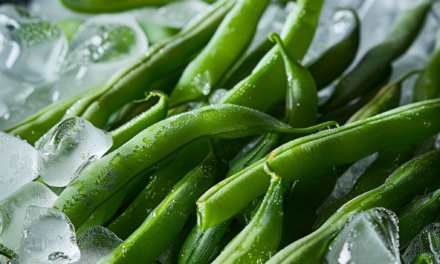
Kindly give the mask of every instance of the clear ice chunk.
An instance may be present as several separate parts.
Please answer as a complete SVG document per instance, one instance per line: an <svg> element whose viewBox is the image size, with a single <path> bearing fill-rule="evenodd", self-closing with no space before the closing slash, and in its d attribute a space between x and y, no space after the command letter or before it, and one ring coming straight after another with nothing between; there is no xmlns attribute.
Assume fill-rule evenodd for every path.
<svg viewBox="0 0 440 264"><path fill-rule="evenodd" d="M73 117L65 120L54 127L40 140L37 143L37 148L41 155L39 162L39 172L44 182L51 186L61 187L66 186L75 178L76 172L83 164L93 157L100 158L109 150L112 145L112 138L108 132L95 127L88 121L78 117Z"/></svg>
<svg viewBox="0 0 440 264"><path fill-rule="evenodd" d="M94 226L83 233L78 239L78 243L81 253L81 258L78 263L85 264L94 264L103 257L108 254L120 244L124 241L119 238L112 232L106 228L101 226Z"/></svg>
<svg viewBox="0 0 440 264"><path fill-rule="evenodd" d="M398 234L398 218L392 211L382 208L375 208L359 213L351 218L331 246L329 251L325 257L329 264L368 264L372 263L379 264L401 264L400 260Z"/></svg>
<svg viewBox="0 0 440 264"><path fill-rule="evenodd" d="M52 22L45 21L41 18L28 12L22 8L12 5L2 5L0 8L0 71L9 77L21 82L36 83L42 83L54 80L67 51L67 40L59 26Z"/></svg>
<svg viewBox="0 0 440 264"><path fill-rule="evenodd" d="M32 205L47 207L51 207L53 203L58 197L48 188L43 184L36 182L30 182L25 185L8 197L0 202L0 243L13 250L17 250L20 240L22 229L22 227L26 213L27 208Z"/></svg>
<svg viewBox="0 0 440 264"><path fill-rule="evenodd" d="M1 166L0 175L0 201L4 199L27 183L28 183L37 178L38 174L37 166L38 162L39 154L37 150L25 141L13 136L0 131L0 168Z"/></svg>
<svg viewBox="0 0 440 264"><path fill-rule="evenodd" d="M407 248L402 256L402 258L406 264L411 264L414 258L418 255L422 253L426 253L431 256L432 260L434 258L436 263L440 263L440 223L432 223L425 228L411 243Z"/></svg>
<svg viewBox="0 0 440 264"><path fill-rule="evenodd" d="M36 206L33 205L28 207L23 225L22 234L19 246L18 254L20 263L71 263L80 259L80 251L76 241L75 231L73 225L64 213L55 209Z"/></svg>
<svg viewBox="0 0 440 264"><path fill-rule="evenodd" d="M146 36L132 15L128 14L116 14L114 15L101 15L95 16L89 19L82 24L72 38L69 52L62 66L60 77L58 81L54 83L53 90L53 96L58 100L74 95L86 90L105 83L119 70L120 71L132 64L147 53L148 43Z"/></svg>
<svg viewBox="0 0 440 264"><path fill-rule="evenodd" d="M351 190L358 179L364 174L366 170L378 157L378 153L375 153L365 158L360 160L351 166L337 181L335 187L333 191L324 203L319 207L318 212L324 208L331 202L347 194Z"/></svg>

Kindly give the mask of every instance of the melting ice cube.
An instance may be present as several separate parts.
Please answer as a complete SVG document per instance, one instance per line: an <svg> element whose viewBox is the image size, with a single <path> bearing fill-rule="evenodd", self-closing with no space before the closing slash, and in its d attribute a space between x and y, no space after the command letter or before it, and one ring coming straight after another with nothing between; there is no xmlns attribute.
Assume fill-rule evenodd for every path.
<svg viewBox="0 0 440 264"><path fill-rule="evenodd" d="M325 257L329 264L367 264L371 263L380 264L400 264L400 260L398 234L398 221L397 217L392 211L381 208L375 208L359 213L351 218L343 230L332 245L330 250Z"/></svg>
<svg viewBox="0 0 440 264"><path fill-rule="evenodd" d="M406 264L410 264L416 256L422 253L426 253L431 256L432 259L435 259L436 263L440 263L440 223L432 223L425 228L411 243L407 248L402 256L402 258Z"/></svg>
<svg viewBox="0 0 440 264"><path fill-rule="evenodd" d="M0 69L4 74L17 80L33 83L41 83L53 80L67 51L67 40L58 24L46 21L32 14L21 8L11 5L2 5L0 8Z"/></svg>
<svg viewBox="0 0 440 264"><path fill-rule="evenodd" d="M112 75L119 70L122 70L143 56L147 52L148 46L148 42L144 33L132 15L126 14L119 14L115 15L101 15L92 17L83 23L72 38L69 52L62 66L60 79L54 84L53 91L59 100L69 96L105 83L109 80Z"/></svg>
<svg viewBox="0 0 440 264"><path fill-rule="evenodd" d="M32 181L38 176L37 165L39 155L38 151L25 141L0 131L0 168L1 166L0 175L0 201L4 199L27 183Z"/></svg>
<svg viewBox="0 0 440 264"><path fill-rule="evenodd" d="M77 261L80 257L80 251L77 245L76 240L75 231L73 225L64 213L55 209L42 207L33 205L28 207L23 225L22 234L19 246L18 254L20 263L68 263Z"/></svg>
<svg viewBox="0 0 440 264"><path fill-rule="evenodd" d="M45 182L50 185L60 187L66 186L74 179L76 171L86 162L94 156L98 158L102 157L112 145L112 139L109 133L100 129L96 128L88 121L78 117L73 117L65 120L54 127L40 140L36 143L41 155L39 162L40 175Z"/></svg>
<svg viewBox="0 0 440 264"><path fill-rule="evenodd" d="M103 257L108 254L120 244L124 241L119 238L112 232L106 228L101 226L96 226L89 229L83 234L78 238L78 243L81 253L81 260L77 263L86 264L93 264Z"/></svg>
<svg viewBox="0 0 440 264"><path fill-rule="evenodd" d="M27 208L32 205L35 205L47 207L51 207L53 203L58 197L48 188L43 184L36 182L32 182L25 185L8 197L0 202L0 243L13 250L17 249L19 244L22 228Z"/></svg>

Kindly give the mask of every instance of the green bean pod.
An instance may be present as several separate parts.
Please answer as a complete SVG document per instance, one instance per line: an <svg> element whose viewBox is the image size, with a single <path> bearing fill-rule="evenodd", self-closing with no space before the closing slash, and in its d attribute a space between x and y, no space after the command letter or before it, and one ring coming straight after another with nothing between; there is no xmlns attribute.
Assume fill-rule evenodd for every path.
<svg viewBox="0 0 440 264"><path fill-rule="evenodd" d="M278 47L274 47L258 64L251 75L238 84L223 97L221 103L227 103L245 106L265 112L273 105L284 100L287 83L286 73L283 69L283 59ZM311 42L318 23L319 15L324 0L298 0L296 8L290 13L285 24L281 35L289 55L296 61L302 60Z"/></svg>
<svg viewBox="0 0 440 264"><path fill-rule="evenodd" d="M266 172L271 175L271 181L269 189L258 211L253 219L244 229L223 251L213 262L213 264L232 263L262 263L268 260L277 250L281 239L283 216L283 190L282 181L280 177L270 170L266 164Z"/></svg>
<svg viewBox="0 0 440 264"><path fill-rule="evenodd" d="M344 71L348 68L355 58L358 50L360 39L360 22L356 11L350 8L341 8L340 10L347 10L352 13L354 20L354 24L344 38L339 42L327 50L321 55L307 64L306 67L314 78L318 90L320 90L331 84L336 79L343 74Z"/></svg>
<svg viewBox="0 0 440 264"><path fill-rule="evenodd" d="M436 221L437 218L440 213L440 189L431 193L425 195L421 197L416 197L412 202L401 209L398 215L399 217L399 240L400 248L402 249L409 245L414 238L428 225Z"/></svg>
<svg viewBox="0 0 440 264"><path fill-rule="evenodd" d="M200 163L208 153L208 149L207 142L201 141L192 144L185 148L178 154L170 162L150 176L150 180L148 184L135 199L112 223L108 225L108 229L115 233L120 239L125 239L131 235L144 221L148 216L165 198L172 189L183 177Z"/></svg>
<svg viewBox="0 0 440 264"><path fill-rule="evenodd" d="M180 32L173 37L151 47L148 54L135 64L116 75L109 81L99 94L82 99L72 106L66 113L66 117L71 116L80 116L89 121L97 127L103 127L112 113L130 101L141 99L145 91L149 91L150 86L158 79L174 72L187 64L188 59L200 50L210 39L221 22L224 17L233 6L237 0L224 0L216 3L203 14L201 18L196 18L192 21Z"/></svg>
<svg viewBox="0 0 440 264"><path fill-rule="evenodd" d="M170 97L170 107L174 107L184 103L197 100L206 96L211 92L211 90L217 88L219 83L226 74L229 69L242 57L250 45L256 30L257 24L271 0L237 0L237 3L224 19L209 43L199 55L188 65L172 93Z"/></svg>
<svg viewBox="0 0 440 264"><path fill-rule="evenodd" d="M231 226L230 227L224 236L217 245L212 252L211 256L209 258L206 262L207 263L212 263L229 244L243 229L242 225L236 222L232 222Z"/></svg>
<svg viewBox="0 0 440 264"><path fill-rule="evenodd" d="M311 234L293 243L279 252L271 259L266 263L299 263L304 264L317 263L321 263L333 241L342 230L349 218L359 212L376 207L384 207L388 209L396 211L409 200L416 195L422 193L427 189L438 188L440 184L438 177L440 170L440 151L435 151L429 153L422 157L410 161L395 171L383 185L348 202L340 209L317 230Z"/></svg>
<svg viewBox="0 0 440 264"><path fill-rule="evenodd" d="M140 227L121 244L108 255L102 258L98 263L151 263L169 246L182 229L186 221L195 208L195 200L214 183L217 169L217 159L211 147L211 151L202 163L190 172L177 184L166 198L162 202L147 218Z"/></svg>
<svg viewBox="0 0 440 264"><path fill-rule="evenodd" d="M395 170L413 157L415 146L405 146L403 147L390 148L379 152L379 155L375 161L368 167L364 173L356 182L350 191L345 195L332 202L319 213L318 217L312 229L315 230L322 226L334 213L346 203L353 199L382 185L393 171Z"/></svg>
<svg viewBox="0 0 440 264"><path fill-rule="evenodd" d="M430 58L426 67L422 72L414 87L414 101L417 102L431 99L440 97L440 78L437 73L440 71L440 30L437 34L436 46L434 51Z"/></svg>
<svg viewBox="0 0 440 264"><path fill-rule="evenodd" d="M198 210L199 224L203 230L222 222L235 215L248 203L253 199L264 193L268 189L270 180L264 172L263 165L268 159L271 167L282 177L285 182L292 182L312 177L314 173L340 165L349 164L383 149L413 144L423 141L440 131L440 99L437 99L409 105L395 109L368 119L356 122L337 128L294 140L273 151L270 155L235 175L224 180L211 189L198 200Z"/></svg>
<svg viewBox="0 0 440 264"><path fill-rule="evenodd" d="M114 0L60 0L61 3L68 8L77 12L92 13L103 13L120 12L126 10L138 8L146 6L160 6L168 4L178 0L128 0L124 1ZM208 2L214 2L211 0L205 0Z"/></svg>
<svg viewBox="0 0 440 264"><path fill-rule="evenodd" d="M64 212L76 227L82 224L87 217L101 204L108 199L129 182L140 174L153 168L169 158L178 151L187 145L197 140L210 137L225 138L237 138L264 133L273 132L310 133L334 123L328 123L305 129L295 129L263 113L248 108L232 105L213 105L166 119L144 130L118 149L100 159L89 166L63 191L53 206Z"/></svg>
<svg viewBox="0 0 440 264"><path fill-rule="evenodd" d="M433 262L431 258L428 254L424 253L420 253L411 263L412 264L435 264L435 262Z"/></svg>
<svg viewBox="0 0 440 264"><path fill-rule="evenodd" d="M373 89L383 78L383 73L392 62L403 54L410 46L418 34L424 23L427 14L434 0L419 0L414 6L403 13L397 18L392 30L385 40L385 41L368 51L355 68L345 76L342 79L336 87L333 96L321 107L326 112L346 104L357 97Z"/></svg>
<svg viewBox="0 0 440 264"><path fill-rule="evenodd" d="M420 70L413 70L415 71L410 71L405 74L392 84L384 86L369 103L368 103L352 116L347 122L348 123L354 122L360 120L382 113L395 108L399 106L401 94L402 84L406 79L412 75L420 72Z"/></svg>

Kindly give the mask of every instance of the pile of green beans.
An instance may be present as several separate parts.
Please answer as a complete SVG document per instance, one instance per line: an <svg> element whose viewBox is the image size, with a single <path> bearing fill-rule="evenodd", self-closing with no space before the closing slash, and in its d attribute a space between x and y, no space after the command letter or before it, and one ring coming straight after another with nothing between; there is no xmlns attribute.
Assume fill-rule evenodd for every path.
<svg viewBox="0 0 440 264"><path fill-rule="evenodd" d="M353 24L342 39L305 65L302 61L314 37L324 0L297 0L287 17L281 34L272 33L251 53L247 52L256 34L259 22L272 0L209 0L210 6L175 35L152 46L147 53L129 67L120 71L104 84L51 105L24 121L4 131L34 144L62 122L72 117L80 117L109 132L114 144L103 157L81 167L76 178L67 187L57 188L49 187L59 195L53 206L69 217L78 237L89 228L97 225L105 227L124 241L96 263L216 264L231 263L322 263L334 240L354 215L374 207L383 207L395 212L398 217L400 250L404 251L425 227L440 220L440 153L433 139L440 131L440 34L430 57L422 68L405 73L389 84L393 62L408 50L421 30L434 0L420 0L399 15L385 40L369 50L354 64L361 41L361 20L352 8L337 8L352 16ZM93 13L118 12L148 6L162 6L175 0L86 1L60 0L64 6L78 12ZM378 156L345 194L324 207L338 180L352 164L374 153ZM411 105L400 105L403 83L411 76L417 76ZM318 91L334 85L334 91L327 101L319 105ZM432 252L421 252L412 263L433 263ZM229 90L213 105L209 99L223 87ZM13 260L17 253L1 246L0 255ZM289 1L275 0L281 6Z"/></svg>

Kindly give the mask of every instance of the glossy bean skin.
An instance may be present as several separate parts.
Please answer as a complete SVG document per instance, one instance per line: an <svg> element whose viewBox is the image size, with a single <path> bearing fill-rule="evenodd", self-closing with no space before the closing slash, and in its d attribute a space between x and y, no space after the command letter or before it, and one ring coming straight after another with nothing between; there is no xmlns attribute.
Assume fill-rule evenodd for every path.
<svg viewBox="0 0 440 264"><path fill-rule="evenodd" d="M277 263L300 263L304 264L317 263L321 263L332 242L342 230L349 218L359 212L376 207L383 207L395 211L418 194L422 194L427 189L434 189L440 187L440 182L437 176L440 172L440 151L433 151L421 157L410 161L395 171L383 185L354 199L347 203L330 218L317 230L311 234L293 243L279 252L267 262L268 264Z"/></svg>
<svg viewBox="0 0 440 264"><path fill-rule="evenodd" d="M268 171L271 175L271 181L269 189L262 203L253 219L244 229L223 251L213 262L213 264L230 263L261 263L267 261L277 250L281 239L283 216L283 188L281 178L273 172Z"/></svg>
<svg viewBox="0 0 440 264"><path fill-rule="evenodd" d="M377 159L371 164L360 178L356 182L350 192L334 201L327 206L319 213L318 218L313 227L313 230L317 230L320 227L340 208L346 203L355 198L378 187L383 184L392 172L409 160L413 157L415 146L406 146L402 147L399 147L387 149L380 151Z"/></svg>
<svg viewBox="0 0 440 264"><path fill-rule="evenodd" d="M101 259L98 263L151 263L167 248L181 231L188 218L195 208L195 200L214 183L217 169L217 159L211 147L211 151L201 164L188 173L173 189L165 199L154 210L145 220L142 225L121 244L109 254Z"/></svg>
<svg viewBox="0 0 440 264"><path fill-rule="evenodd" d="M437 73L440 71L440 30L437 34L436 46L430 58L426 67L422 72L414 88L414 101L417 102L421 101L440 97L440 78Z"/></svg>
<svg viewBox="0 0 440 264"><path fill-rule="evenodd" d="M160 96L159 102L148 110L137 116L130 121L124 125L110 132L113 140L113 145L109 151L110 152L118 148L143 130L152 125L166 118L167 113L168 109L168 97L163 93L159 91L153 91L148 94L145 100L149 99L153 96Z"/></svg>
<svg viewBox="0 0 440 264"><path fill-rule="evenodd" d="M223 20L216 32L210 41L200 54L188 65L172 93L170 97L170 106L174 107L184 103L197 100L206 96L214 89L218 88L218 84L227 73L230 68L242 57L250 45L256 30L257 24L271 0L237 0L236 4Z"/></svg>
<svg viewBox="0 0 440 264"><path fill-rule="evenodd" d="M250 76L239 83L222 99L221 103L227 103L245 106L265 112L272 106L284 99L285 95L285 89L287 85L287 79L285 71L283 69L282 57L278 47L274 47L258 64ZM290 13L284 26L281 36L289 54L294 60L299 61L303 58L312 40L317 24L323 0L301 0L297 2L297 7Z"/></svg>
<svg viewBox="0 0 440 264"><path fill-rule="evenodd" d="M434 263L429 255L425 253L421 253L410 263L413 264L434 264Z"/></svg>
<svg viewBox="0 0 440 264"><path fill-rule="evenodd" d="M213 105L166 119L144 130L118 149L100 159L89 166L63 191L55 203L54 207L65 212L76 227L80 226L91 213L101 204L112 196L130 181L142 173L151 169L170 158L178 151L187 145L197 140L213 137L222 138L237 138L269 132L311 133L330 124L323 124L305 129L295 129L263 113L248 108L232 105Z"/></svg>
<svg viewBox="0 0 440 264"><path fill-rule="evenodd" d="M439 99L409 105L395 109L368 119L356 122L334 129L297 139L286 144L273 151L269 156L231 177L221 182L204 194L198 201L198 209L199 223L203 230L226 220L234 215L253 199L264 193L268 189L269 179L264 172L263 164L271 156L270 166L287 182L305 179L322 170L354 162L373 153L387 148L414 144L422 141L437 133L440 129L440 121L437 117L440 112L440 99ZM352 143L357 142L355 147Z"/></svg>
<svg viewBox="0 0 440 264"><path fill-rule="evenodd" d="M425 195L421 197L417 197L409 204L404 207L400 210L398 215L399 219L399 245L401 249L403 249L410 244L413 239L428 225L436 221L437 218L440 213L440 189L431 193Z"/></svg>
<svg viewBox="0 0 440 264"><path fill-rule="evenodd" d="M374 88L376 84L381 82L383 73L390 64L407 50L417 36L424 23L427 14L434 0L419 0L413 7L407 10L397 18L392 30L385 40L385 41L368 51L355 68L345 76L341 80L337 86L333 95L321 108L327 112L343 105Z"/></svg>
<svg viewBox="0 0 440 264"><path fill-rule="evenodd" d="M200 141L192 144L185 148L178 154L172 160L150 176L150 181L135 199L112 223L108 225L108 229L115 233L120 239L125 239L131 235L144 221L153 210L157 207L173 188L183 177L200 163L208 153L208 146L206 141Z"/></svg>
<svg viewBox="0 0 440 264"><path fill-rule="evenodd" d="M343 73L350 65L356 56L360 40L360 22L356 12L352 9L348 8L342 8L338 10L346 10L352 13L354 20L354 25L350 30L344 39L328 49L321 55L306 65L306 67L314 78L318 90L320 90L331 84L336 79L343 74Z"/></svg>
<svg viewBox="0 0 440 264"><path fill-rule="evenodd" d="M60 0L61 3L68 8L78 12L91 13L103 13L120 12L126 10L138 8L146 6L160 6L168 4L177 1L175 0L130 0L126 1L110 0L111 1L105 0ZM215 2L213 1L206 1L209 2Z"/></svg>

